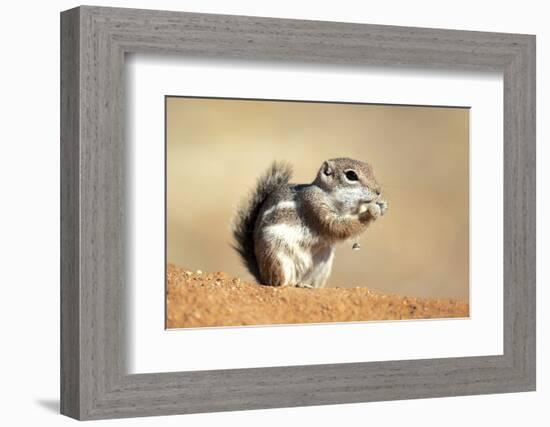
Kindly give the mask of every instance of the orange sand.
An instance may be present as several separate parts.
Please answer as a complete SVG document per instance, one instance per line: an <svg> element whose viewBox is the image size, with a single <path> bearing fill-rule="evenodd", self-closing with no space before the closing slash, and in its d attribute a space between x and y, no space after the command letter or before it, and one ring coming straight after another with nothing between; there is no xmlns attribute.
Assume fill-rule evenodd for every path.
<svg viewBox="0 0 550 427"><path fill-rule="evenodd" d="M386 294L366 288L341 288L307 289L288 287L274 287L245 282L238 278L233 278L222 272L212 273L192 272L173 265L167 265L167 328L281 324L339 322L362 321L469 317L469 306L467 302L451 299L436 299L409 297Z"/></svg>

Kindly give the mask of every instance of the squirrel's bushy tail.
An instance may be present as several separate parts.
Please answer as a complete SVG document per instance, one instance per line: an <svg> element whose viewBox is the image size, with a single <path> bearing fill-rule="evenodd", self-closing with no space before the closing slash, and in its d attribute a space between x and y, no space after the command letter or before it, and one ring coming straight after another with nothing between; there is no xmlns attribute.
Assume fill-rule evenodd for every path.
<svg viewBox="0 0 550 427"><path fill-rule="evenodd" d="M239 254L245 266L258 282L261 282L260 272L255 254L254 241L254 232L256 221L262 206L265 201L270 194L279 187L286 184L290 181L292 174L292 168L289 164L282 162L274 162L266 172L258 179L255 187L245 202L238 209L234 220L232 226L233 235L236 243L232 246Z"/></svg>

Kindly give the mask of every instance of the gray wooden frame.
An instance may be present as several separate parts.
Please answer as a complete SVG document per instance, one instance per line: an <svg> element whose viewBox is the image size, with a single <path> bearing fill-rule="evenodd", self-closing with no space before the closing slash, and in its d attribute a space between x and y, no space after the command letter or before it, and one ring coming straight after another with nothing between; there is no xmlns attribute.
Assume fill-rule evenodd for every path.
<svg viewBox="0 0 550 427"><path fill-rule="evenodd" d="M157 11L91 7L84 6L61 13L61 413L79 419L92 419L315 405L474 394L528 391L535 389L535 36L526 35L476 32ZM125 204L126 178L124 126L124 54L134 52L165 53L198 57L235 58L334 64L409 66L456 70L487 70L503 72L504 84L504 354L495 356L206 371L128 375L125 370L125 286L127 278Z"/></svg>

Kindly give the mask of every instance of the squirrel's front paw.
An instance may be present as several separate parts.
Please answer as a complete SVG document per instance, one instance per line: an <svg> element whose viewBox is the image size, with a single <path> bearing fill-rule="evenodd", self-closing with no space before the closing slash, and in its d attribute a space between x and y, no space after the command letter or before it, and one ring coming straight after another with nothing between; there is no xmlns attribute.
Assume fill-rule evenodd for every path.
<svg viewBox="0 0 550 427"><path fill-rule="evenodd" d="M384 215L388 208L388 203L384 200L379 200L379 201L367 203L360 204L358 211L359 219L364 222L367 221L376 220L380 216Z"/></svg>
<svg viewBox="0 0 550 427"><path fill-rule="evenodd" d="M370 202L372 203L365 203L360 206L358 210L359 217L362 219L375 219L379 217L382 213L381 208L377 203Z"/></svg>
<svg viewBox="0 0 550 427"><path fill-rule="evenodd" d="M388 203L384 200L380 200L376 202L376 203L380 209L380 215L384 215L386 212L388 208Z"/></svg>

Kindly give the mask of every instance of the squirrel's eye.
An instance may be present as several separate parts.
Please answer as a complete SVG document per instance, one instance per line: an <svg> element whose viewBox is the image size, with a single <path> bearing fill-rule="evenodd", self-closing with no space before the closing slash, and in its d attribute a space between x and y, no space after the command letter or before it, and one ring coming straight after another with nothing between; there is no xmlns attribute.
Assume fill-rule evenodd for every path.
<svg viewBox="0 0 550 427"><path fill-rule="evenodd" d="M349 170L345 172L345 174L346 178L350 181L358 181L358 176L356 172L352 170Z"/></svg>

